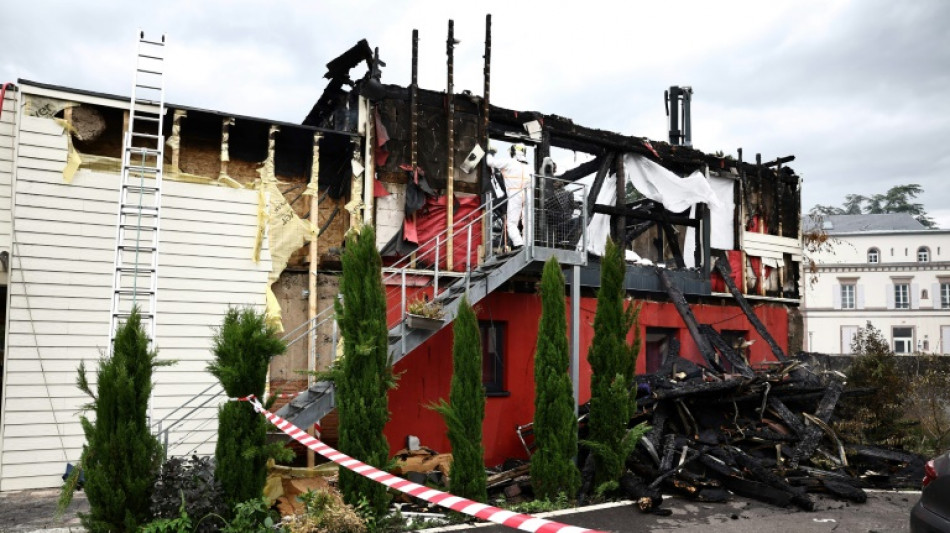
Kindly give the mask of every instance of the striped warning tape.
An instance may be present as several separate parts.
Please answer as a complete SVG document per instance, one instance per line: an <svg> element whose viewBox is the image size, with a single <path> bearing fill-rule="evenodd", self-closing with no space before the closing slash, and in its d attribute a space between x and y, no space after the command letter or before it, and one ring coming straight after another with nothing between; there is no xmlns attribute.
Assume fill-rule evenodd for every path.
<svg viewBox="0 0 950 533"><path fill-rule="evenodd" d="M332 461L356 473L412 496L454 511L469 515L484 520L525 531L539 533L603 533L596 530L567 525L523 514L516 513L487 505L417 484L382 471L359 461L330 447L286 420L264 409L253 395L236 400L250 402L258 413L262 414L279 429L302 444Z"/></svg>

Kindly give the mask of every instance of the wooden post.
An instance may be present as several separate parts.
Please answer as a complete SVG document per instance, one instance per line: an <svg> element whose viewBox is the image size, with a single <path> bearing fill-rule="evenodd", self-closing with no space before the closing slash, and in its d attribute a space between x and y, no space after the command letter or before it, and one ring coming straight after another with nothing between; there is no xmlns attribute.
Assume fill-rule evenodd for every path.
<svg viewBox="0 0 950 533"><path fill-rule="evenodd" d="M410 96L410 172L414 177L418 163L418 51L418 30L414 29L412 33L412 54L411 73ZM412 251L410 259L410 268L416 268L416 252ZM413 225L418 220L415 211L412 215ZM407 190L409 186L407 183Z"/></svg>
<svg viewBox="0 0 950 533"><path fill-rule="evenodd" d="M222 119L221 141L221 146L219 180L224 179L229 177L228 173L229 155L229 130L230 126L234 125L235 121L234 117L230 117Z"/></svg>
<svg viewBox="0 0 950 533"><path fill-rule="evenodd" d="M615 205L619 208L626 209L626 185L623 153L617 153L616 164L616 193L617 197ZM626 216L619 213L614 218L614 235L618 245L622 251L626 250Z"/></svg>
<svg viewBox="0 0 950 533"><path fill-rule="evenodd" d="M175 175L180 174L180 149L181 143L180 139L181 119L187 116L187 111L176 109L173 113L171 136L168 143L171 147L171 172Z"/></svg>
<svg viewBox="0 0 950 533"><path fill-rule="evenodd" d="M447 57L447 145L446 203L447 217L446 262L446 271L454 270L453 242L454 238L454 104L454 47L456 43L454 37L454 20L448 20L448 35L446 43Z"/></svg>
<svg viewBox="0 0 950 533"><path fill-rule="evenodd" d="M483 94L479 127L479 142L487 153L489 141L488 134L490 109L489 105L490 95L491 36L491 14L486 14L486 20L484 62L483 71L484 81ZM490 240L490 225L492 221L490 213L484 219L482 225L483 235L482 240L483 244L481 257L484 261L492 251L492 244ZM487 172L487 163L483 160L478 167L478 183L482 190L489 190L489 195L493 195L492 187L485 184L484 180L491 179L491 171Z"/></svg>
<svg viewBox="0 0 950 533"><path fill-rule="evenodd" d="M308 382L312 383L313 379L312 372L318 368L317 355L317 336L314 321L318 311L317 282L319 259L318 248L319 232L318 228L319 220L318 214L319 204L318 187L313 187L309 196L310 208L309 220L314 232L309 243L308 290L308 321L310 332L308 336L308 370L312 373L308 374ZM317 184L319 173L319 145L323 135L319 132L314 134L313 141L313 149L311 175L311 184ZM308 448L307 453L307 467L313 467L315 463L314 452ZM313 425L307 428L308 435L313 435Z"/></svg>

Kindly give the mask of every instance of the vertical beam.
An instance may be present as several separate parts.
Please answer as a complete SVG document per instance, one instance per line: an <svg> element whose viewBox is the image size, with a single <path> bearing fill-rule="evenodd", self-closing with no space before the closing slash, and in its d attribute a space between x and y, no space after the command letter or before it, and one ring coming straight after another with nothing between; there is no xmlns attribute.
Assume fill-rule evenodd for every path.
<svg viewBox="0 0 950 533"><path fill-rule="evenodd" d="M626 184L623 153L618 153L616 159L616 207L622 210L626 210ZM615 240L622 250L626 250L626 215L618 213L613 218L613 232Z"/></svg>
<svg viewBox="0 0 950 533"><path fill-rule="evenodd" d="M181 119L187 116L186 110L175 109L173 113L171 135L166 144L171 147L171 172L175 175L180 174L180 151L181 143L180 139L181 123Z"/></svg>
<svg viewBox="0 0 950 533"><path fill-rule="evenodd" d="M375 132L375 108L373 103L368 99L362 99L364 103L366 111L366 121L367 121L363 162L364 160L364 179L363 198L364 224L372 225L374 217L375 189L375 145L376 141ZM378 61L378 47L375 52Z"/></svg>
<svg viewBox="0 0 950 533"><path fill-rule="evenodd" d="M412 36L411 82L410 87L410 170L414 177L418 161L418 47L419 33L417 29L413 29ZM410 255L410 268L416 268L416 253L414 250ZM418 220L415 211L412 215L413 225Z"/></svg>
<svg viewBox="0 0 950 533"><path fill-rule="evenodd" d="M446 192L447 226L446 259L447 265L446 270L453 271L454 212L454 90L454 46L456 42L454 36L454 20L448 20L448 34L446 43L447 61L447 91L446 96L447 108L446 112L447 122L447 162L446 166L447 172L446 177L447 183Z"/></svg>
<svg viewBox="0 0 950 533"><path fill-rule="evenodd" d="M702 271L704 279L709 279L711 272L711 212L707 204L702 203L697 205L697 211L702 213L701 221L702 237Z"/></svg>
<svg viewBox="0 0 950 533"><path fill-rule="evenodd" d="M572 268L571 295L571 356L570 369L574 400L573 404L575 417L578 417L579 399L579 392L580 380L579 376L580 356L580 265L574 264Z"/></svg>
<svg viewBox="0 0 950 533"><path fill-rule="evenodd" d="M603 158L588 195L586 210L588 221L593 215L593 209L603 185L614 158L614 153L610 152L605 154Z"/></svg>
<svg viewBox="0 0 950 533"><path fill-rule="evenodd" d="M489 141L488 136L489 118L490 82L491 48L491 14L486 14L486 20L483 74L483 94L479 127L479 143L487 153ZM491 253L492 241L490 233L491 220L489 215L482 224L483 234L482 240L483 244L483 260L487 260ZM486 184L485 180L492 178L487 166L487 160L484 159L478 167L478 183L481 190L492 190L491 184ZM489 191L489 195L494 194Z"/></svg>
<svg viewBox="0 0 950 533"><path fill-rule="evenodd" d="M230 117L222 119L221 139L221 146L219 180L229 178L228 170L229 160L229 128L234 125L235 121L234 117Z"/></svg>
<svg viewBox="0 0 950 533"><path fill-rule="evenodd" d="M318 312L317 281L319 261L318 246L319 233L318 226L319 199L317 186L319 173L319 145L322 138L322 133L315 133L313 139L312 165L311 169L310 206L310 219L311 227L314 232L309 243L308 292L308 327L309 331L308 348L308 381L313 382L313 371L317 370L317 334L314 322ZM306 458L308 467L313 467L315 463L315 457L312 450L308 449ZM306 429L312 436L313 426Z"/></svg>

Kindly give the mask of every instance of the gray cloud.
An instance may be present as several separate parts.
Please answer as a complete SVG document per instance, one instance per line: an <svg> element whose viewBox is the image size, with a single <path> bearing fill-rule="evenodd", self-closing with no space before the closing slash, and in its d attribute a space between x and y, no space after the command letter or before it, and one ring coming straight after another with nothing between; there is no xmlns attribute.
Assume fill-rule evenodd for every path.
<svg viewBox="0 0 950 533"><path fill-rule="evenodd" d="M19 77L91 90L128 94L134 29L169 33L168 99L177 103L299 122L323 89L324 64L363 37L387 60L384 82L408 84L411 29L420 29L420 81L427 89L444 89L446 20L454 17L461 44L456 48L456 88L480 93L484 12L494 12L492 97L497 105L561 114L589 126L662 139L667 135L661 92L671 84L693 85L696 147L733 153L741 145L750 157L760 151L766 159L795 153L795 167L804 178L803 205L840 203L847 192L874 194L899 183L920 182L926 190L925 204L946 228L950 226L950 189L942 184L950 165L950 104L945 95L950 82L950 40L944 35L950 24L950 3L940 0L896 3L883 1L684 2L675 11L656 3L612 2L557 6L541 1L467 4L419 0L405 2L278 2L170 0L159 4L101 1L60 3L43 0L7 6L0 26L0 77L9 82Z"/></svg>

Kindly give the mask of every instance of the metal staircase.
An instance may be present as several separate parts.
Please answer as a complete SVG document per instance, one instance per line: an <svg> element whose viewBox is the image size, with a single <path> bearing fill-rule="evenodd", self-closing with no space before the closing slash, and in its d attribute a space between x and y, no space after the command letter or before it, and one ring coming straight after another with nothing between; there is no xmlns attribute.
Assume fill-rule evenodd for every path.
<svg viewBox="0 0 950 533"><path fill-rule="evenodd" d="M587 264L586 210L581 208L586 191L582 185L570 183L556 188L569 195L569 209L564 211L564 202L552 202L555 178L536 176L533 185L524 191L527 196L524 224L525 247L506 254L495 255L490 251L486 260L477 266L467 262L461 276L439 291L439 249L447 233L440 234L419 247L426 252L416 255L416 261L423 260L426 254L434 255L431 283L424 288L434 293L432 302L440 304L443 312L442 328L452 323L457 315L462 298L465 294L473 306L534 262L542 262L555 255L562 264ZM383 279L389 287L397 284L401 292L399 319L390 325L388 350L391 364L396 364L440 330L408 327L406 316L408 256L387 269L391 273ZM313 384L278 411L278 415L300 427L308 427L321 419L336 406L333 383L322 381ZM466 258L480 243L482 235L472 236L482 224L488 225L484 236L490 250L504 246L504 235L495 235L496 228L503 228L504 201L495 205L490 201L458 223L454 230L456 235L467 235ZM418 277L415 270L410 276Z"/></svg>
<svg viewBox="0 0 950 533"><path fill-rule="evenodd" d="M139 32L127 130L124 139L116 230L116 242L111 310L109 350L113 346L118 323L128 318L133 308L137 307L150 342L154 344L155 332L159 231L164 145L163 127L164 107L164 86L163 71L165 39L164 34L159 41L147 40L143 32Z"/></svg>

